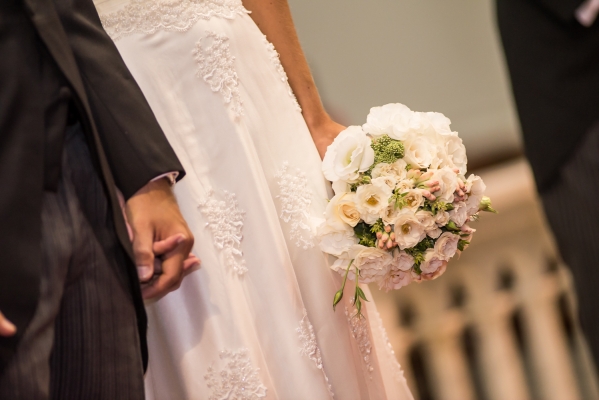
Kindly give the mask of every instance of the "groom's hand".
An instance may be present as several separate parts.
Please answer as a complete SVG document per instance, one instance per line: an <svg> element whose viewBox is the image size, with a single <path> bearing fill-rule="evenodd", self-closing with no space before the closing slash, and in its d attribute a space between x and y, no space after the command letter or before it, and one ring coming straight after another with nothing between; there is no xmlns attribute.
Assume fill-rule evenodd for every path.
<svg viewBox="0 0 599 400"><path fill-rule="evenodd" d="M162 179L148 183L127 201L126 210L128 221L133 231L133 250L140 280L145 281L150 279L154 274L154 243L176 236L176 246L171 250L161 255L162 267L162 273L155 279L143 286L142 291L144 299L157 299L178 288L184 276L185 269L184 264L190 253L194 241L193 236L181 214L167 179Z"/></svg>
<svg viewBox="0 0 599 400"><path fill-rule="evenodd" d="M9 320L5 318L3 314L0 311L0 336L8 337L9 336L13 336L16 332L16 327Z"/></svg>

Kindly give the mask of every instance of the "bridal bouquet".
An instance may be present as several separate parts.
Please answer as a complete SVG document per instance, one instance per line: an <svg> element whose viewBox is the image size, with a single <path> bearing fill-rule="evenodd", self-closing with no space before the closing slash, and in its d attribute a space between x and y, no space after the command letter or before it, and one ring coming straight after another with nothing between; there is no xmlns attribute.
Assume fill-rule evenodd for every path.
<svg viewBox="0 0 599 400"><path fill-rule="evenodd" d="M415 112L401 104L389 104L372 108L363 127L351 126L340 133L328 148L323 163L323 171L326 178L332 182L335 195L330 201L325 212L326 221L318 228L318 238L321 250L338 258L331 268L344 276L342 288L334 295L333 308L341 301L347 278L355 282L355 293L352 300L360 316L362 300L368 300L358 284L376 282L382 290L398 289L411 283L434 279L443 274L450 259L468 246L474 232L469 223L477 218L479 211L495 212L488 198L484 196L485 185L480 177L473 175L465 178L467 161L465 148L457 134L450 129L450 120L440 113L428 112Z"/></svg>

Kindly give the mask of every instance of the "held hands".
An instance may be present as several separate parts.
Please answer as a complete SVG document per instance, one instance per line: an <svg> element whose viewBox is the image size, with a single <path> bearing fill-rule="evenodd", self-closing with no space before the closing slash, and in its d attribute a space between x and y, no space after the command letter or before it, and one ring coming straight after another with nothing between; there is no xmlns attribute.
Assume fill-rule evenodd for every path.
<svg viewBox="0 0 599 400"><path fill-rule="evenodd" d="M191 271L193 266L199 264L199 260L194 256L190 257L190 252L194 241L193 236L181 214L167 179L162 179L148 183L126 202L127 219L133 232L133 248L139 277L142 284L142 292L144 299L158 299L179 287L184 276Z"/></svg>

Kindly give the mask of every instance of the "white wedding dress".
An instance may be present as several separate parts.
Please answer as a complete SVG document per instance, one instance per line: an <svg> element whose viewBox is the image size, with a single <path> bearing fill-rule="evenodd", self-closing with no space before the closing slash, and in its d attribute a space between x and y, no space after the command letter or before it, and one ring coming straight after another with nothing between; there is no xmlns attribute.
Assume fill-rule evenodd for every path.
<svg viewBox="0 0 599 400"><path fill-rule="evenodd" d="M352 298L351 283L335 313L332 308L333 295L340 286L342 278L329 269L329 261L315 244L314 232L331 194L322 174L320 160L275 49L256 26L239 0L94 0L103 24L140 86L188 175L175 188L180 207L195 236L194 253L202 259L202 268L186 277L180 289L148 307L150 364L145 379L148 400L218 399L347 400L412 399L373 302L365 303L365 318L357 319L348 299Z"/></svg>

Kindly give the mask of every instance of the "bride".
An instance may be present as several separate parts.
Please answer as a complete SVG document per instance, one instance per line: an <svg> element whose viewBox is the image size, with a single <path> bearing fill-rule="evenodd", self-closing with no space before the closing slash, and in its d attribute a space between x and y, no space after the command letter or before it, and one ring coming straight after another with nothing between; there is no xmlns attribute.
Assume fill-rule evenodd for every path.
<svg viewBox="0 0 599 400"><path fill-rule="evenodd" d="M335 313L332 308L332 296L340 285L340 276L330 270L328 260L315 243L314 231L332 194L321 173L321 156L343 127L332 121L323 108L297 38L286 0L95 0L105 31L111 36L146 97L188 174L175 188L180 207L197 241L193 252L203 259L203 267L189 276L178 291L148 307L150 363L146 376L147 397L155 400L210 399L280 399L284 400L355 399L412 399L373 303L367 303L360 320L349 303L340 304Z"/></svg>

